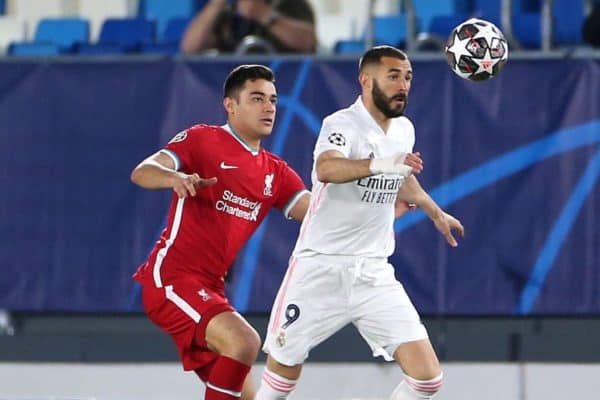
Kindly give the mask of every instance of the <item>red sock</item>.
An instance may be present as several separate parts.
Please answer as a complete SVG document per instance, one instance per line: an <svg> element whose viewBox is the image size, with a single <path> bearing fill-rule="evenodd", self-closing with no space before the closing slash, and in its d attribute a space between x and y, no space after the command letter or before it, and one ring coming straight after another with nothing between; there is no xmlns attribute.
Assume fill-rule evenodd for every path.
<svg viewBox="0 0 600 400"><path fill-rule="evenodd" d="M244 382L251 367L226 356L220 356L214 365L206 383L207 387L206 389L205 400L226 400L239 399Z"/></svg>

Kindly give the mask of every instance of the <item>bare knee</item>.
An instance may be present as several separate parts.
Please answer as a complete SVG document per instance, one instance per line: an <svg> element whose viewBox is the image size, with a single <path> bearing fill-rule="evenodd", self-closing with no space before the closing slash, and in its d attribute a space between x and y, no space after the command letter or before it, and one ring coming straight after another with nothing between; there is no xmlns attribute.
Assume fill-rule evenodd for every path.
<svg viewBox="0 0 600 400"><path fill-rule="evenodd" d="M246 364L250 365L254 363L260 350L261 342L259 335L253 328L232 332L229 339L227 340L221 354L228 356Z"/></svg>
<svg viewBox="0 0 600 400"><path fill-rule="evenodd" d="M245 364L250 365L254 363L260 349L261 341L259 336L255 329L248 324L238 313L224 313L218 315L209 322L206 331L206 342L210 349L218 353L232 358Z"/></svg>

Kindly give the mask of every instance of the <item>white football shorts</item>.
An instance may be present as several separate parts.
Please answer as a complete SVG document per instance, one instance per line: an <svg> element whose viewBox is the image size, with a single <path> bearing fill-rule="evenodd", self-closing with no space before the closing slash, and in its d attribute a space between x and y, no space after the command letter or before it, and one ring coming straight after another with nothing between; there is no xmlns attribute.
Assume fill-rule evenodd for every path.
<svg viewBox="0 0 600 400"><path fill-rule="evenodd" d="M263 350L280 363L290 366L302 363L307 359L310 350L331 336L349 323L353 323L372 350L374 357L382 356L388 361L392 361L394 352L400 344L429 338L427 332L414 306L408 297L401 283L396 280L393 266L384 258L373 258L317 255L311 257L291 258L289 266L273 306Z"/></svg>

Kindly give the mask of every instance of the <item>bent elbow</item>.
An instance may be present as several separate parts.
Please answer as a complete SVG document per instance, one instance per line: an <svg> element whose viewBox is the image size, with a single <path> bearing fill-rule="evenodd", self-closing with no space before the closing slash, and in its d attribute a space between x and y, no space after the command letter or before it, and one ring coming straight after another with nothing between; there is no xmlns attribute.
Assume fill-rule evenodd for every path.
<svg viewBox="0 0 600 400"><path fill-rule="evenodd" d="M130 178L131 182L137 185L139 185L140 179L140 172L138 167L137 167L133 169L130 175Z"/></svg>
<svg viewBox="0 0 600 400"><path fill-rule="evenodd" d="M324 183L328 183L332 182L332 180L331 171L327 168L326 168L321 167L316 169L316 174L319 181Z"/></svg>

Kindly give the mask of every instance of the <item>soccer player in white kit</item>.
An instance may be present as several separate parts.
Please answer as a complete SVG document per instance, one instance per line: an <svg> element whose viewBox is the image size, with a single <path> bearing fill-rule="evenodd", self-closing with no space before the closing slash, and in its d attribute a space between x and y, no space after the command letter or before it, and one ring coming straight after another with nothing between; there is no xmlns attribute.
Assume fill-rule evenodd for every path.
<svg viewBox="0 0 600 400"><path fill-rule="evenodd" d="M366 51L359 64L359 81L363 91L354 104L325 118L314 151L313 182L312 197L286 274L272 309L264 350L268 353L267 363L256 400L286 399L293 390L309 351L349 323L353 323L372 350L374 356L382 356L389 361L395 360L404 372L404 378L391 395L390 400L431 399L441 387L443 375L426 330L402 285L396 280L393 267L387 260L394 250L395 243L393 225L395 217L402 215L411 203L422 209L451 246L457 246L452 230L464 235L464 229L459 221L442 210L421 187L414 175L420 173L423 167L419 153L412 153L415 137L412 122L403 116L412 80L412 65L404 52L390 46L379 46Z"/></svg>

